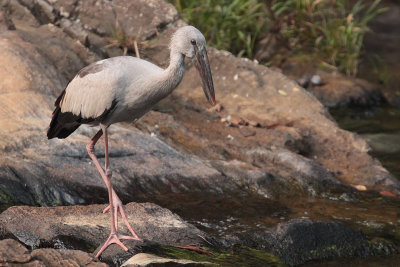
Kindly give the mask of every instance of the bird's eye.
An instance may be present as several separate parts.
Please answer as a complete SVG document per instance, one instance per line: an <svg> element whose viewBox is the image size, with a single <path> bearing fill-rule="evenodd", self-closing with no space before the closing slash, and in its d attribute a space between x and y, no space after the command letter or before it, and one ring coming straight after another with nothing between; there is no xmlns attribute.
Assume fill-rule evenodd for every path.
<svg viewBox="0 0 400 267"><path fill-rule="evenodd" d="M192 45L196 45L196 40L192 39L191 42Z"/></svg>

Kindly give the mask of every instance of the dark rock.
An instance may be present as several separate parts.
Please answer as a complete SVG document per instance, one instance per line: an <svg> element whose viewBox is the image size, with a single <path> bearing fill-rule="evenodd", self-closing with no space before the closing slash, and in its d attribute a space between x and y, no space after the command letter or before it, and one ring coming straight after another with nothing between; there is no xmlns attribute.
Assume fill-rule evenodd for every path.
<svg viewBox="0 0 400 267"><path fill-rule="evenodd" d="M64 18L60 20L60 25L62 29L63 27L64 32L68 34L71 38L78 40L85 46L89 46L88 41L88 35L89 33L84 29L80 23L75 21L73 22L67 19Z"/></svg>
<svg viewBox="0 0 400 267"><path fill-rule="evenodd" d="M61 1L52 1L51 3L52 5L62 17L69 18L75 14L75 10L77 5L80 0L65 0Z"/></svg>
<svg viewBox="0 0 400 267"><path fill-rule="evenodd" d="M50 5L47 1L43 0L35 0L34 3L32 10L34 14L36 19L42 24L53 23L55 22L57 15L52 5Z"/></svg>
<svg viewBox="0 0 400 267"><path fill-rule="evenodd" d="M376 106L380 104L383 100L379 85L371 84L364 80L349 77L345 77L340 74L329 74L320 72L320 76L324 83L320 85L310 87L309 89L325 106L331 108L343 106Z"/></svg>
<svg viewBox="0 0 400 267"><path fill-rule="evenodd" d="M330 73L319 70L311 70L298 63L287 63L284 69L285 75L297 81L299 85L305 88L313 94L325 107L330 108L353 106L359 106L364 107L377 106L385 101L384 97L381 93L382 89L380 85L371 83L365 80L352 77L347 77L339 73L334 72Z"/></svg>
<svg viewBox="0 0 400 267"><path fill-rule="evenodd" d="M5 0L1 0L0 3L0 7L7 12L13 24L34 26L38 26L40 24L39 23L35 17L31 12L29 9L30 7L32 10L33 6L33 1L26 0L24 1ZM26 7L27 6L29 6L29 8ZM29 3L24 3L27 2Z"/></svg>
<svg viewBox="0 0 400 267"><path fill-rule="evenodd" d="M301 87L306 88L309 86L310 82L310 75L302 75L301 77L297 78L296 82L301 86Z"/></svg>
<svg viewBox="0 0 400 267"><path fill-rule="evenodd" d="M278 256L285 263L292 266L302 264L308 261L319 259L319 260L336 258L357 257L365 257L370 254L369 245L365 237L360 231L356 231L349 228L342 223L338 222L314 222L308 219L295 219L288 222L278 224L275 228L265 232L251 234L251 240L258 244L257 247L272 253Z"/></svg>
<svg viewBox="0 0 400 267"><path fill-rule="evenodd" d="M286 150L272 149L271 150L265 149L253 149L247 153L253 164L260 166L272 164L274 165L269 167L272 169L275 168L283 174L286 171L294 176L292 176L298 183L299 187L309 191L310 195L315 195L316 192L323 192L327 190L327 188L331 188L342 185L333 173L317 163L303 156Z"/></svg>
<svg viewBox="0 0 400 267"><path fill-rule="evenodd" d="M0 11L0 32L3 32L9 30L15 30L15 26L11 20L9 18L7 13L1 10Z"/></svg>

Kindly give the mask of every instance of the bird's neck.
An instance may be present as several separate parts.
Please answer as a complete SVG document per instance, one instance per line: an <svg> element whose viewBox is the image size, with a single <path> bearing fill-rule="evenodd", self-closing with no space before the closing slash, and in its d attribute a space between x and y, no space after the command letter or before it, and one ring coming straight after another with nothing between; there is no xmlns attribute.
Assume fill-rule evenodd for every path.
<svg viewBox="0 0 400 267"><path fill-rule="evenodd" d="M170 91L174 90L179 84L181 81L185 72L184 57L185 56L174 49L172 49L170 55L170 63L167 69L166 68L163 74L167 76L165 80L169 82L167 87L169 87Z"/></svg>

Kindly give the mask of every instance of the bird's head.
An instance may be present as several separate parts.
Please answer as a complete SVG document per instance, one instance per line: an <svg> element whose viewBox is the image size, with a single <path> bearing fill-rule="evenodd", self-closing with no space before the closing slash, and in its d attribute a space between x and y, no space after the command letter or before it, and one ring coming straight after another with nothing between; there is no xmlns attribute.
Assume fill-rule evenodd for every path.
<svg viewBox="0 0 400 267"><path fill-rule="evenodd" d="M194 58L194 64L198 71L200 76L203 89L207 99L212 105L216 105L215 97L213 81L210 67L207 54L206 47L206 42L204 37L202 33L193 26L185 26L178 29L174 34L171 40L170 49L176 51L189 58Z"/></svg>

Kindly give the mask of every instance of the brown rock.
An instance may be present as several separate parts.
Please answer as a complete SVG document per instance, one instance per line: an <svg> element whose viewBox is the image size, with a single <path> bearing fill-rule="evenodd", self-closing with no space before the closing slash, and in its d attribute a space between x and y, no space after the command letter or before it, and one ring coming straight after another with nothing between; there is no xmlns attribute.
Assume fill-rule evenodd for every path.
<svg viewBox="0 0 400 267"><path fill-rule="evenodd" d="M27 7L33 9L33 1L27 0L18 1L10 0L4 0L0 2L2 3L1 4L4 9L8 14L13 24L17 25L32 26L36 26L36 28L39 24L38 20L35 17Z"/></svg>
<svg viewBox="0 0 400 267"><path fill-rule="evenodd" d="M313 86L308 89L326 106L331 107L346 106L351 104L355 104L361 106L367 106L379 104L382 98L379 86L369 83L364 80L346 77L340 74L330 74L322 72L318 72L324 82L324 84L320 86Z"/></svg>
<svg viewBox="0 0 400 267"><path fill-rule="evenodd" d="M256 121L267 121L279 127L265 130L249 138L245 141L236 135L232 134L232 130L217 125L213 126L215 130L210 130L210 127L202 124L207 119L202 119L200 113L196 122L198 129L207 129L207 131L200 131L199 135L206 139L215 141L210 143L210 152L220 146L234 158L240 158L249 162L242 153L247 150L256 147L261 143L266 146L286 147L287 141L286 136L290 136L289 129L295 129L299 136L296 146L300 153L324 168L327 172L331 170L337 174L337 178L347 184L363 184L369 187L378 187L397 188L395 192L399 192L400 184L390 173L383 169L380 163L368 154L369 147L361 138L354 134L340 129L320 103L314 97L281 74L269 70L248 60L235 58L224 53L211 49L209 55L213 73L216 92L216 97L224 107L221 117L228 114L239 114L245 118L249 117ZM191 68L187 72L180 86L173 94L176 99L187 99L200 107L205 107L204 99L195 69ZM176 108L175 119L182 122L187 128L194 121L193 114L181 112ZM225 137L229 134L234 137L234 146L226 144L229 142ZM234 81L222 77L233 77L238 72L241 79ZM164 100L168 105L173 106L172 98ZM232 84L234 84L234 90L236 97L232 97ZM284 91L286 95L279 94L278 90ZM289 122L284 129L278 125L284 125Z"/></svg>
<svg viewBox="0 0 400 267"><path fill-rule="evenodd" d="M0 240L0 266L6 266L41 267L76 266L85 267L83 266L100 267L105 267L109 265L99 262L87 253L81 251L73 250L39 249L33 250L31 254L26 248L16 241L12 239Z"/></svg>
<svg viewBox="0 0 400 267"><path fill-rule="evenodd" d="M108 265L104 263L100 262L92 256L82 251L74 250L67 250L45 249L36 249L38 250L33 250L31 254L33 259L34 259L42 264L47 267L72 266L80 266L84 267L88 266L93 267L107 267Z"/></svg>
<svg viewBox="0 0 400 267"><path fill-rule="evenodd" d="M216 105L208 109L208 111L213 112L221 112L223 110L223 106L219 103L216 104Z"/></svg>
<svg viewBox="0 0 400 267"><path fill-rule="evenodd" d="M50 208L46 207L36 207L18 206L12 207L0 214L0 237L11 236L31 248L46 247L66 249L71 248L86 251L93 251L105 242L110 232L110 219L109 214L103 214L102 210L107 206L103 205L91 205L87 206L75 206ZM180 217L168 210L151 203L129 203L124 207L130 224L136 232L145 242L124 239L123 243L130 249L127 253L117 245L110 246L101 254L101 259L110 262L123 262L136 253L144 246L154 244L178 246L197 244L203 244L207 235L192 225L184 221ZM52 249L37 249L32 252L31 256L48 266L53 266L67 264L72 264L69 260L70 258L80 266L84 266L93 260L92 256L80 251L68 251L62 252ZM21 257L26 249L22 247L13 254L9 253L2 258ZM130 235L123 222L119 220L119 230L121 234Z"/></svg>
<svg viewBox="0 0 400 267"><path fill-rule="evenodd" d="M89 33L85 30L79 22L72 22L69 20L64 18L60 20L60 25L63 29L71 38L79 40L83 45L88 46L88 37Z"/></svg>
<svg viewBox="0 0 400 267"><path fill-rule="evenodd" d="M66 207L62 206L53 208L47 207L38 207L18 206L12 207L0 214L0 226L2 229L2 236L13 236L26 245L32 248L43 247L78 248L84 250L97 247L104 243L110 232L110 221L109 214L103 214L102 210L107 206L103 205L91 205L87 206L72 206ZM180 217L168 210L151 203L130 203L125 206L125 210L128 220L133 228L141 238L166 245L184 245L201 243L204 241L198 235L205 236L205 234L193 226L183 221ZM129 232L121 220L119 226L121 233L128 235ZM139 241L129 240L123 243L132 246L139 244Z"/></svg>
<svg viewBox="0 0 400 267"><path fill-rule="evenodd" d="M116 26L116 20L118 20L120 26L128 36L136 36L141 35L143 39L147 39L156 36L161 29L167 25L177 20L178 14L176 10L171 4L158 0L144 1L146 0L134 1L118 0L113 2L94 0L87 1L79 1L74 11L77 15L76 16L84 25L86 29L93 31L102 35L106 34L111 36L111 26ZM67 2L64 4L60 2L60 7L67 8L68 4Z"/></svg>
<svg viewBox="0 0 400 267"><path fill-rule="evenodd" d="M0 264L4 264L9 262L16 263L24 263L29 262L32 258L27 249L22 245L16 241L12 239L3 239L5 240L0 240Z"/></svg>
<svg viewBox="0 0 400 267"><path fill-rule="evenodd" d="M15 30L15 26L11 20L9 18L6 12L0 10L0 32L3 32L9 30Z"/></svg>
<svg viewBox="0 0 400 267"><path fill-rule="evenodd" d="M35 0L34 2L33 9L35 13L35 17L38 19L41 24L54 23L56 19L56 16L55 11L52 5L50 5L47 1L43 0Z"/></svg>
<svg viewBox="0 0 400 267"><path fill-rule="evenodd" d="M228 121L234 126L242 125L246 125L246 121L244 119L237 115L231 115L228 117Z"/></svg>
<svg viewBox="0 0 400 267"><path fill-rule="evenodd" d="M246 127L243 127L239 129L240 132L243 136L247 137L251 136L255 136L256 135L256 131L250 129Z"/></svg>
<svg viewBox="0 0 400 267"><path fill-rule="evenodd" d="M228 53L210 49L210 59L214 76L217 98L224 107L221 118L234 113L233 124L248 125L247 118L262 125L268 122L267 128L255 128L250 132L242 129L226 127L211 113L198 112L207 109L195 69L190 68L179 88L158 107L164 114L151 113L143 119L146 125L141 128L165 141L168 146L130 127L126 130L117 126L112 138L111 151L115 175L114 183L121 197L132 201L131 194L124 193L134 189L136 195L145 196L151 192L187 191L194 190L227 191L236 189L231 183L223 183L230 177L222 177L219 171L207 166L208 159L234 159L253 164L248 152L261 145L265 147L275 147L288 152L297 153L329 172L335 173L335 177L348 184L364 184L370 188L398 191L400 184L381 165L367 154L369 148L363 140L348 132L338 129L320 103L297 85L280 74L248 60L235 58ZM7 62L0 90L8 93L7 98L2 98L2 108L0 115L3 127L0 133L0 145L4 152L14 151L2 160L0 171L4 177L3 188L11 200L28 204L63 203L75 204L90 201L106 201L105 188L86 155L84 145L93 133L92 129L84 127L66 141L46 141L43 131L47 127L53 100L80 68L97 58L84 47L71 39L55 25L46 25L36 28L24 25L14 33L5 33L0 43L3 49L2 59ZM97 27L99 22L112 21L112 4L117 14L129 15L122 10L131 10L130 16L140 16L139 10L147 20L150 7L159 7L161 22L145 23L149 28L142 33L144 39L160 25L171 24L144 52L163 66L168 57L168 40L175 27L184 24L175 18L177 12L169 5L161 1L147 2L133 13L134 3L90 1L78 1L72 12L89 30ZM286 177L287 173L272 167L274 162L267 162L253 167L280 177ZM137 29L132 29L126 33L133 37ZM63 3L57 1L56 10L62 9ZM146 164L153 164L151 168L145 168ZM180 152L173 150L169 146L177 148ZM190 156L196 154L203 159ZM65 175L67 169L74 170ZM16 52L10 53L10 47Z"/></svg>

